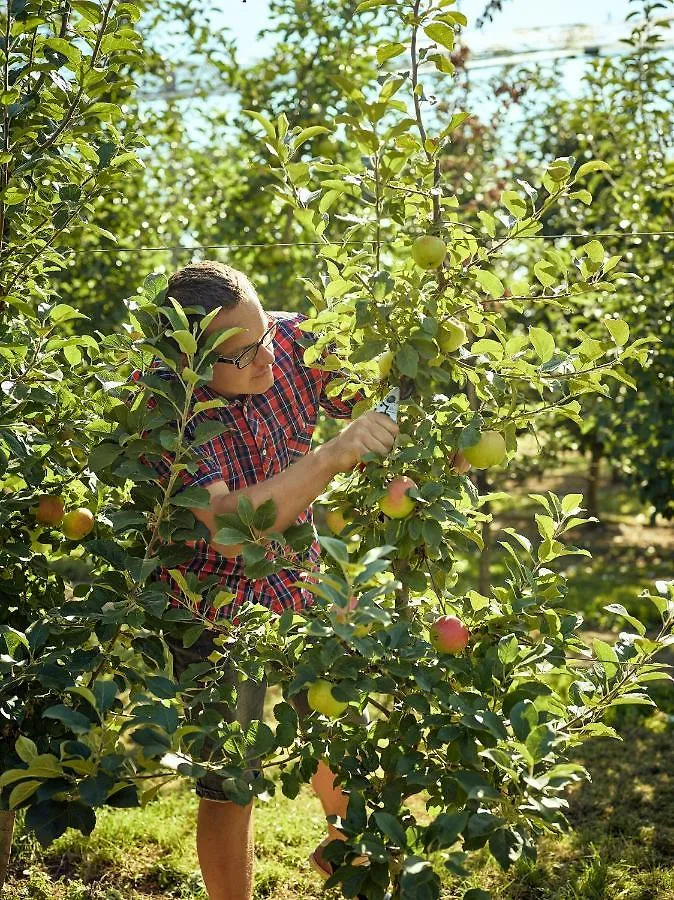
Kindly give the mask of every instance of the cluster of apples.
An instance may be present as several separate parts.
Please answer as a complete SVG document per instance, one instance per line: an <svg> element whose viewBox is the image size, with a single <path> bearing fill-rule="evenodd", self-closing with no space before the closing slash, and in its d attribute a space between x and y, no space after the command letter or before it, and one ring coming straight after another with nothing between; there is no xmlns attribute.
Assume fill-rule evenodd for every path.
<svg viewBox="0 0 674 900"><path fill-rule="evenodd" d="M64 503L61 497L50 495L43 495L39 498L35 514L36 522L54 527L59 527L64 536L70 540L80 540L91 532L95 523L95 517L89 508L80 507L66 513Z"/></svg>
<svg viewBox="0 0 674 900"><path fill-rule="evenodd" d="M470 640L470 631L458 617L445 615L438 618L429 629L429 637L431 645L439 653L458 655L465 650ZM349 704L336 698L333 693L334 685L326 679L318 679L308 687L307 697L308 703L311 709L331 719L337 719L343 715ZM356 597L351 597L349 603L349 609L354 609L357 605L358 601Z"/></svg>

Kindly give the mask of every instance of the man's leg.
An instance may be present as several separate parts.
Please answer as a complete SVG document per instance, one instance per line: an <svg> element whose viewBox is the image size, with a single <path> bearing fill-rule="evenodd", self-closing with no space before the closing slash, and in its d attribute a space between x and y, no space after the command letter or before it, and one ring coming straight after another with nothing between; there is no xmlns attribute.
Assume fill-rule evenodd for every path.
<svg viewBox="0 0 674 900"><path fill-rule="evenodd" d="M210 900L252 900L254 851L253 844L253 804L244 807L232 802L221 802L200 798L197 826L197 850L202 874Z"/></svg>
<svg viewBox="0 0 674 900"><path fill-rule="evenodd" d="M327 817L336 815L345 818L348 804L348 795L342 792L340 788L334 785L334 774L324 762L320 761L316 772L312 779L312 785L319 799ZM332 824L328 823L328 834L331 839L345 840L345 836Z"/></svg>

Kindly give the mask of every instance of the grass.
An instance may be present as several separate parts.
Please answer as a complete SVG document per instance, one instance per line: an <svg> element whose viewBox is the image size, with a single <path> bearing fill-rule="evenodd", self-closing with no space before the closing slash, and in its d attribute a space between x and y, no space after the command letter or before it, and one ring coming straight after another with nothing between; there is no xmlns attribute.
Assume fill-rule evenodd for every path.
<svg viewBox="0 0 674 900"><path fill-rule="evenodd" d="M577 753L592 775L592 782L578 787L570 794L570 819L573 829L567 835L543 838L536 864L520 864L505 874L485 855L477 857L469 882L459 885L448 876L443 880L443 900L458 900L469 885L491 890L497 900L674 900L674 691L658 688L658 711L620 706L610 722L621 731L623 741L594 740ZM96 828L89 838L70 830L46 851L18 824L9 879L4 896L9 900L153 900L160 898L207 900L198 870L194 841L196 798L184 787L168 788L145 810L100 810ZM650 606L636 600L637 594L658 578L671 578L674 567L674 526L647 527L648 515L624 489L601 492L609 500L601 528L574 531L573 541L593 551L593 563L571 556L566 561L569 584L568 606L582 611L590 628L611 629L618 623L601 607L618 601L640 616L650 616ZM326 897L306 858L324 834L323 811L308 788L293 802L279 794L256 809L256 900L317 900ZM534 509L526 494L551 490L563 493L582 491L578 469L570 469L515 489L520 498L515 512L496 509L499 524L529 531ZM497 554L493 571L497 578L505 572ZM463 576L472 579L475 569L471 562Z"/></svg>
<svg viewBox="0 0 674 900"><path fill-rule="evenodd" d="M661 711L650 713L622 708L618 722L625 739L621 743L605 740L592 742L577 755L593 773L593 782L577 787L570 796L572 831L567 835L542 839L537 864L520 865L505 874L484 856L477 860L469 882L460 886L447 877L443 886L443 900L458 900L467 886L489 888L501 900L674 900L674 744L670 719L674 721L674 698L663 694ZM169 788L144 810L101 810L97 827L88 839L71 830L46 851L39 850L31 836L19 828L6 900L156 900L161 897L205 900L194 850L195 798L186 788ZM256 810L257 851L256 900L314 900L325 896L319 879L311 872L306 857L323 835L321 809L310 791L305 790L292 802L280 794Z"/></svg>

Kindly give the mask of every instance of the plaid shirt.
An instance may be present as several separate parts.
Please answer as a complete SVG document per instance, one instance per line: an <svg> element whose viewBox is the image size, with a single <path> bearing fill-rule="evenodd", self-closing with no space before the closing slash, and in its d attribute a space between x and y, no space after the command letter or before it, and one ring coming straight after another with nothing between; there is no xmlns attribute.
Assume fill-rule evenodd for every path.
<svg viewBox="0 0 674 900"><path fill-rule="evenodd" d="M297 326L307 317L298 313L270 312L270 316L278 325L273 347L275 356L273 386L265 393L229 400L228 406L203 411L192 418L185 437L190 442L198 424L209 419L218 419L230 426L228 430L199 447L202 463L194 476L183 472L184 486L204 486L215 481L225 481L230 493L273 477L309 451L319 406L332 418L350 418L359 395L348 401L326 397L326 387L339 373L323 371L307 367L303 361L304 348L296 341L299 336L307 337ZM203 579L215 575L221 589L232 593L235 599L218 609L204 608L200 611L212 618L233 618L237 607L246 601L263 604L278 614L288 608L299 610L313 602L311 592L295 585L312 577L306 573L285 569L258 580L245 578L243 557L230 558L220 555L207 540L194 541L192 559L176 567L181 573L194 573ZM161 479L168 475L171 459L167 453L166 459L148 461ZM318 542L315 538L303 562L314 568L321 552ZM194 402L214 400L219 395L202 385L194 393ZM313 523L312 510L311 505L296 519L296 524ZM170 583L175 593L181 593L167 570L159 571L160 580ZM167 378L173 377L169 371L160 369L157 374Z"/></svg>

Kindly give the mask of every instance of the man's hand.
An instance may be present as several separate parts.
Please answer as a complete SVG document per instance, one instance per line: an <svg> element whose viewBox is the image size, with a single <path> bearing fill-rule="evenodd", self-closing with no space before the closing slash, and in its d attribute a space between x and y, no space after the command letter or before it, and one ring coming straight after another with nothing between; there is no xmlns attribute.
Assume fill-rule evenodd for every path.
<svg viewBox="0 0 674 900"><path fill-rule="evenodd" d="M398 426L389 416L373 411L364 414L347 426L340 435L327 442L321 449L329 459L334 473L351 471L368 452L374 452L384 457L389 453L399 432Z"/></svg>

